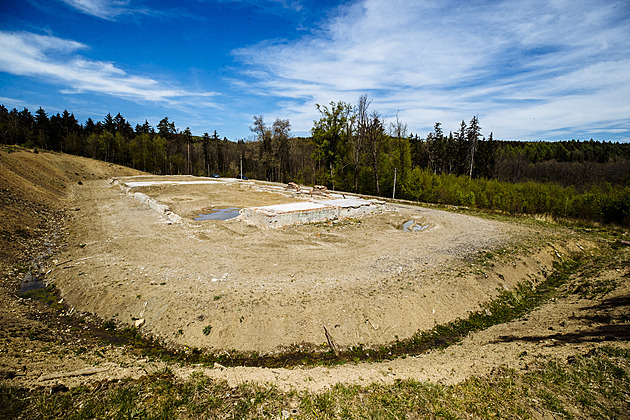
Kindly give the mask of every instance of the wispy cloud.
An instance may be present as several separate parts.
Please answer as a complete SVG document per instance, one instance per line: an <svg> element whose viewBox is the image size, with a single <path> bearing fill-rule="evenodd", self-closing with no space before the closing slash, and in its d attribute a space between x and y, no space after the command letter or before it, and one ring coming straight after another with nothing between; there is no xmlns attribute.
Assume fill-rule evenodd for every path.
<svg viewBox="0 0 630 420"><path fill-rule="evenodd" d="M252 6L272 11L279 9L284 9L293 11L298 12L303 9L303 0L197 0L200 1L210 1L214 2L227 3L235 5Z"/></svg>
<svg viewBox="0 0 630 420"><path fill-rule="evenodd" d="M207 102L205 106L213 106L207 98L214 96L215 92L191 91L178 87L176 83L165 81L160 81L148 76L129 74L112 62L95 60L84 57L79 53L88 48L85 44L52 36L40 35L27 32L0 32L0 70L14 75L31 77L60 86L61 92L66 94L93 93L113 96L139 102L145 101L160 102L175 105L179 103L201 98Z"/></svg>
<svg viewBox="0 0 630 420"><path fill-rule="evenodd" d="M446 129L457 127L459 121L479 114L485 132L494 131L496 137L530 139L558 130L583 135L628 121L630 108L630 55L630 8L625 1L605 2L593 0L520 1L440 2L393 0L366 0L342 7L327 23L304 38L284 43L264 43L235 51L235 56L256 73L248 75L250 82L267 95L274 96L292 119L296 131L308 131L315 117L314 104L340 100L354 102L361 93L368 93L373 99L373 106L389 117L399 112L414 131L428 130L436 120L443 122Z"/></svg>
<svg viewBox="0 0 630 420"><path fill-rule="evenodd" d="M107 0L61 0L71 7L83 13L108 20L113 20L119 16L131 13L137 11L130 8L128 0L109 1Z"/></svg>
<svg viewBox="0 0 630 420"><path fill-rule="evenodd" d="M192 20L203 20L203 16L187 11L185 7L182 7L182 2L176 2L169 8L155 8L144 5L144 0L58 0L61 2L81 13L106 20L116 22L125 20L129 18L140 16L159 19L163 21L176 19L181 21ZM275 3L276 0L269 0Z"/></svg>
<svg viewBox="0 0 630 420"><path fill-rule="evenodd" d="M0 104L1 104L8 108L15 107L26 107L26 102L20 99L11 98L2 96L0 96Z"/></svg>

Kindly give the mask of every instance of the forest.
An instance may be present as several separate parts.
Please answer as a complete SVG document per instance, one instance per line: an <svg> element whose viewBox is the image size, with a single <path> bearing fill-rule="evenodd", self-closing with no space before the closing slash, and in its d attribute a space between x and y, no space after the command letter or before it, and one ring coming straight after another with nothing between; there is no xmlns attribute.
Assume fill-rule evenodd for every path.
<svg viewBox="0 0 630 420"><path fill-rule="evenodd" d="M411 133L397 115L390 121L371 108L371 101L363 94L354 105L340 101L318 106L319 119L313 122L310 137L293 137L289 120L277 119L272 123L265 123L263 116L254 116L251 127L252 136L247 139L227 140L215 131L194 137L189 128L180 129L166 116L154 127L147 121L134 127L119 113L114 116L107 114L101 122L89 119L82 124L68 110L50 116L40 107L34 114L25 108L20 111L0 105L0 143L73 154L119 164L156 174L178 174L236 176L241 173L250 178L285 183L290 181L310 185L320 184L332 189L370 195L499 211L514 214L539 214L562 218L630 225L630 144L596 141L504 141L493 139L493 133L484 135L478 118L474 116L447 133L439 122L425 135Z"/></svg>

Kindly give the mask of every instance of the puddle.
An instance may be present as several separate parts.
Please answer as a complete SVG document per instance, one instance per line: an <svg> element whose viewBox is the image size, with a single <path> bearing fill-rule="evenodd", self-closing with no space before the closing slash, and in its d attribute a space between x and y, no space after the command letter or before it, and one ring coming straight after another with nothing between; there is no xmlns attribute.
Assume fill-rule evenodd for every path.
<svg viewBox="0 0 630 420"><path fill-rule="evenodd" d="M204 214L199 214L199 217L193 219L197 221L212 220L227 220L239 216L240 212L240 208L231 207L229 208L222 208L212 209L210 213Z"/></svg>
<svg viewBox="0 0 630 420"><path fill-rule="evenodd" d="M51 272L49 271L51 270L45 271L47 265L46 260L52 255L56 241L58 237L58 232L54 232L46 237L43 242L44 247L40 252L35 255L31 261L31 270L26 273L21 281L19 295L45 288L44 277Z"/></svg>
<svg viewBox="0 0 630 420"><path fill-rule="evenodd" d="M19 294L21 295L34 290L43 289L45 286L43 279L43 276L39 275L33 276L31 272L27 272L23 280L22 281Z"/></svg>
<svg viewBox="0 0 630 420"><path fill-rule="evenodd" d="M404 231L411 232L416 232L423 231L429 227L429 224L423 225L419 224L414 220L411 220L404 222L399 228Z"/></svg>

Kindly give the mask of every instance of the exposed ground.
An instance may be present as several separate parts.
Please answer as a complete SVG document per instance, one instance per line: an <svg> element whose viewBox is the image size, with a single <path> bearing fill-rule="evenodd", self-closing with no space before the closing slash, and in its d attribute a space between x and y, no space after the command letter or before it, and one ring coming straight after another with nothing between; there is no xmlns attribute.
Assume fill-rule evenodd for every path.
<svg viewBox="0 0 630 420"><path fill-rule="evenodd" d="M34 387L74 386L105 379L136 378L167 366L167 362L139 357L134 349L105 343L91 331L90 319L133 325L139 319L145 320L140 330L175 348L196 347L214 351L256 351L270 354L292 345L327 350L324 326L340 347L380 345L464 316L497 294L497 288L509 289L524 281L541 282L554 263L575 251L593 256L609 242L561 227L490 220L428 208L392 205L389 211L339 223L290 227L279 230L260 228L238 220L196 222L190 218L210 206L260 206L256 183L236 183L215 197L204 188L174 189L148 188L142 191L166 203L186 218L183 224L167 225L162 217L108 182L107 178L137 175L135 171L100 162L57 154L0 151L0 182L1 202L0 379L6 384ZM599 294L570 293L520 319L469 335L460 345L382 363L362 363L328 367L278 369L171 366L177 376L184 378L201 369L210 377L227 379L232 386L247 381L275 383L280 389L322 390L340 382L361 384L388 383L401 379L453 383L506 366L522 371L541 359L562 360L607 344L629 348L629 267L612 265L595 276L596 284L608 285ZM26 273L58 286L66 309L58 312L40 302L16 296ZM423 232L404 232L397 227L408 219L419 219L431 226ZM264 195L268 205L280 197ZM95 314L82 319L75 318L76 313Z"/></svg>
<svg viewBox="0 0 630 420"><path fill-rule="evenodd" d="M144 318L143 331L175 345L185 345L219 351L275 352L291 346L316 346L327 342L324 326L339 347L384 344L410 336L416 331L461 317L495 294L497 288L510 288L527 275L540 278L552 260L549 252L533 253L498 272L489 267L474 267L467 261L481 252L491 251L518 240L522 243L532 232L508 224L432 209L392 205L387 211L333 224L302 225L280 229L258 227L239 219L197 222L186 218L182 224L167 224L161 216L106 181L95 180L72 189L71 207L81 208L74 213L68 247L55 257L57 264L46 278L56 284L68 305L78 311L98 314L101 318L129 324ZM178 185L140 188L149 196L167 204L182 215L197 215L210 206L246 207L284 202L290 198L277 194L255 191L261 187L255 182L203 186ZM405 232L398 227L411 218L431 227L421 232Z"/></svg>

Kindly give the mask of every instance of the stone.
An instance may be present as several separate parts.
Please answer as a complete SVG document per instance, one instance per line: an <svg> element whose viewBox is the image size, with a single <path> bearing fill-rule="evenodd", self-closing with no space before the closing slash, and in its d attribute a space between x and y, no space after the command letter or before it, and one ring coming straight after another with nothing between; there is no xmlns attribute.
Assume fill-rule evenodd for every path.
<svg viewBox="0 0 630 420"><path fill-rule="evenodd" d="M291 191L300 192L300 188L299 185L294 182L289 182L287 185L286 189L287 191Z"/></svg>
<svg viewBox="0 0 630 420"><path fill-rule="evenodd" d="M326 186L318 185L314 185L311 192L312 195L319 195L328 196L329 194L328 190Z"/></svg>

